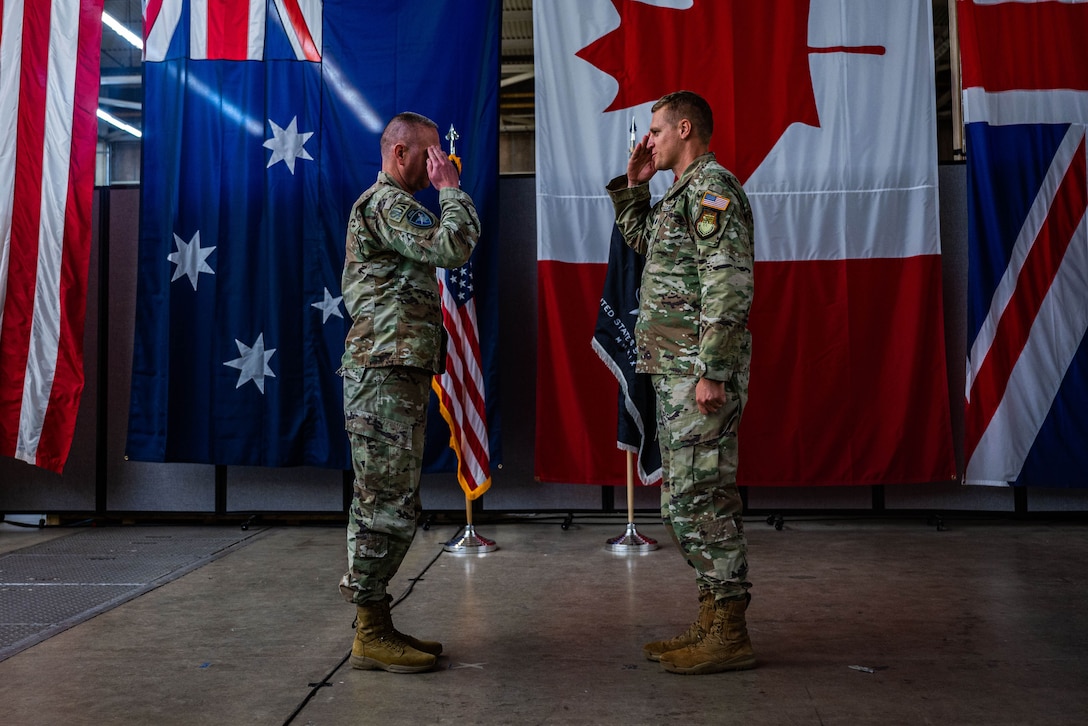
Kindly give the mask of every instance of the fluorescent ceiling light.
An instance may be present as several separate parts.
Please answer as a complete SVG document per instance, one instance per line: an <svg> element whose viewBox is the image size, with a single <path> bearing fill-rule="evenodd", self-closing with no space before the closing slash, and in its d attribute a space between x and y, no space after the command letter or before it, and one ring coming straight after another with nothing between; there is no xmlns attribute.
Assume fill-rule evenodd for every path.
<svg viewBox="0 0 1088 726"><path fill-rule="evenodd" d="M97 111L97 116L104 121L138 138L142 138L142 132L138 129L124 122L99 108Z"/></svg>
<svg viewBox="0 0 1088 726"><path fill-rule="evenodd" d="M103 23L114 31L124 39L135 47L142 50L143 46L142 39L131 31L108 13L103 12L102 17Z"/></svg>

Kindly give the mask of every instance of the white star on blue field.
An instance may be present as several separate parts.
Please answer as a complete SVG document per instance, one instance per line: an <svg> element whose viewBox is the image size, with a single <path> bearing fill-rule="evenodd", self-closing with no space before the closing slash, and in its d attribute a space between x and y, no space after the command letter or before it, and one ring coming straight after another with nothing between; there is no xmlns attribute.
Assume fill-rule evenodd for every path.
<svg viewBox="0 0 1088 726"><path fill-rule="evenodd" d="M175 281L184 276L188 277L195 291L197 289L199 273L215 274L214 270L206 263L206 259L217 247L200 248L200 234L199 229L193 236L190 242L186 243L177 233L173 235L177 250L166 257L169 261L177 265L172 278L171 282Z"/></svg>
<svg viewBox="0 0 1088 726"><path fill-rule="evenodd" d="M294 175L296 159L314 160L312 156L303 147L314 132L299 133L297 129L297 117L293 117L286 128L282 128L270 119L268 123L272 126L273 138L264 141L263 146L273 151L266 168L272 167L276 162L283 161Z"/></svg>
<svg viewBox="0 0 1088 726"><path fill-rule="evenodd" d="M335 316L342 319L343 315L340 311L339 306L344 297L340 296L334 297L328 289L324 287L324 301L312 303L311 307L321 310L323 314L323 324L327 322L330 316Z"/></svg>
<svg viewBox="0 0 1088 726"><path fill-rule="evenodd" d="M223 365L240 370L239 378L235 388L239 388L247 382L253 381L263 395L265 388L265 376L276 377L268 363L271 357L276 351L275 347L266 351L262 332L257 338L252 347L248 346L236 339L235 342L241 354L239 358L225 362Z"/></svg>

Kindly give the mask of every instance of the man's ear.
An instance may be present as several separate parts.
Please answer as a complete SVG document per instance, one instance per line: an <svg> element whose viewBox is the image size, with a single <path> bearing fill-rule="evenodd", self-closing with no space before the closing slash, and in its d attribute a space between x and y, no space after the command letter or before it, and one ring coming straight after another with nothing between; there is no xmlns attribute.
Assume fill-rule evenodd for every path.
<svg viewBox="0 0 1088 726"><path fill-rule="evenodd" d="M690 120L686 119L681 119L678 125L678 131L681 139L687 139L691 132L691 124Z"/></svg>

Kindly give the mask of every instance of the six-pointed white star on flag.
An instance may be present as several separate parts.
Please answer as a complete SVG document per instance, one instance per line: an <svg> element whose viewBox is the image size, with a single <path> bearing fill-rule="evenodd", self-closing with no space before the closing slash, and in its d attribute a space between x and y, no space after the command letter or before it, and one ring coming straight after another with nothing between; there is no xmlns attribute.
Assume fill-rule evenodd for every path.
<svg viewBox="0 0 1088 726"><path fill-rule="evenodd" d="M312 303L311 306L322 311L323 315L323 324L326 323L330 316L334 315L342 319L343 316L339 309L340 302L344 299L342 296L333 297L327 287L324 290L324 301Z"/></svg>
<svg viewBox="0 0 1088 726"><path fill-rule="evenodd" d="M241 355L239 358L224 363L224 365L241 370L236 388L240 388L245 383L252 380L263 394L265 376L275 377L274 373L267 363L276 351L275 347L266 351L262 332L257 338L253 346L249 347L235 338L235 342Z"/></svg>
<svg viewBox="0 0 1088 726"><path fill-rule="evenodd" d="M176 234L173 235L177 251L169 254L166 258L177 265L171 282L175 281L184 276L188 276L193 288L197 289L199 273L203 272L211 274L215 274L214 270L204 261L217 247L200 248L200 234L199 229L194 235L191 241L187 243Z"/></svg>
<svg viewBox="0 0 1088 726"><path fill-rule="evenodd" d="M314 132L299 133L297 129L297 117L293 117L286 128L282 128L269 118L269 123L272 128L273 138L264 141L263 146L272 150L272 154L266 168L270 167L279 161L284 161L292 174L294 174L296 158L313 160L312 156L305 150L304 145Z"/></svg>

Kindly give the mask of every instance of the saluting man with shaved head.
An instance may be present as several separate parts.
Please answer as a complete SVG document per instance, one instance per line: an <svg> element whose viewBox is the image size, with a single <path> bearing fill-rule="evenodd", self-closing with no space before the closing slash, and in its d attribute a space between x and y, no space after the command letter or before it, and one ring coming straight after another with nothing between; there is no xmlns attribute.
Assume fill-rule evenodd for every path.
<svg viewBox="0 0 1088 726"><path fill-rule="evenodd" d="M342 360L346 428L349 435L355 479L347 531L348 570L339 583L342 595L357 607L357 624L350 662L356 669L378 669L399 673L423 672L434 666L443 646L439 642L419 640L393 629L387 585L397 571L413 539L421 509L419 493L426 415L432 377L443 370L446 344L435 267L458 268L467 262L481 233L478 215L470 196L460 189L458 170L439 146L437 124L422 115L406 112L391 118L381 137L382 168L375 183L357 199L349 219L341 293L352 321ZM432 185L437 189L441 211L437 217L412 195Z"/></svg>

